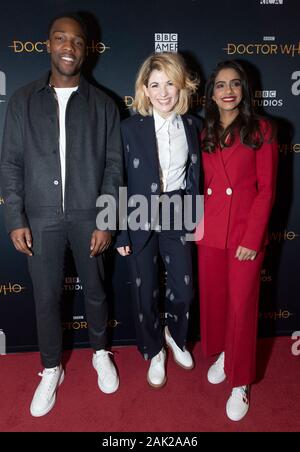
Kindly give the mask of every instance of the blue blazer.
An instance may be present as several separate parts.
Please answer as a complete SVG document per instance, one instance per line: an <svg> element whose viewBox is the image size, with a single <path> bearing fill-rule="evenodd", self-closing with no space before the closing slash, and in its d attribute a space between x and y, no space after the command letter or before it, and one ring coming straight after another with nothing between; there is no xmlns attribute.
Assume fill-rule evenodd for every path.
<svg viewBox="0 0 300 452"><path fill-rule="evenodd" d="M159 159L158 158L154 120L153 116L144 116L137 114L121 122L121 132L123 144L125 167L125 180L127 184L128 199L135 195L145 195L150 206L151 195L160 195ZM189 156L186 168L186 194L196 195L200 193L200 139L201 119L189 114L183 114L182 118L187 139ZM144 246L149 238L152 230L140 229L135 231L129 230L118 232L116 239L116 247L120 247L130 245L134 253L139 252ZM128 215L133 209L128 206ZM123 223L128 220L123 218Z"/></svg>

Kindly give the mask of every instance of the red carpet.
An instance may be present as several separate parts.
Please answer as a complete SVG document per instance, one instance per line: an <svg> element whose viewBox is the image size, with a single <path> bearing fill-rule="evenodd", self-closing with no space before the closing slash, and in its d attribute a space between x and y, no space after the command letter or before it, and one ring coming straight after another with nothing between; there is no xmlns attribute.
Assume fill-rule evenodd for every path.
<svg viewBox="0 0 300 452"><path fill-rule="evenodd" d="M41 418L32 418L29 413L29 407L35 388L39 381L40 361L38 353L25 353L0 356L0 390L1 398L0 421L0 431L56 431L139 432L188 432L223 431L300 431L300 356L295 356L290 352L293 341L289 338L261 339L258 345L258 382L252 386L250 411L242 421L235 423L226 419L225 406L230 389L226 383L215 386L208 383L206 379L207 368L212 361L204 359L198 342L194 349L196 368L192 371L186 371L175 365L170 355L167 366L168 380L166 387L159 390L151 389L146 382L147 363L142 359L134 347L122 347L112 350L121 376L120 389L113 395L105 395L98 390L96 373L91 365L91 351L85 349L64 353L66 378L59 390L56 405L49 414Z"/></svg>

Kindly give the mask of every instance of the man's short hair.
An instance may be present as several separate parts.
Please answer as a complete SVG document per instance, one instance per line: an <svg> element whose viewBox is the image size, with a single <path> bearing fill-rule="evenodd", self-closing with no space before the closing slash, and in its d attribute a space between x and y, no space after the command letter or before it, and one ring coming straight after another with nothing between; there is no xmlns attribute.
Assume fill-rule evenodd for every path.
<svg viewBox="0 0 300 452"><path fill-rule="evenodd" d="M87 42L88 36L88 31L87 26L82 17L78 13L74 12L65 12L67 13L62 13L54 17L51 21L48 27L48 37L50 37L51 30L55 22L60 19L65 18L71 19L77 22L80 26L83 32L84 37Z"/></svg>

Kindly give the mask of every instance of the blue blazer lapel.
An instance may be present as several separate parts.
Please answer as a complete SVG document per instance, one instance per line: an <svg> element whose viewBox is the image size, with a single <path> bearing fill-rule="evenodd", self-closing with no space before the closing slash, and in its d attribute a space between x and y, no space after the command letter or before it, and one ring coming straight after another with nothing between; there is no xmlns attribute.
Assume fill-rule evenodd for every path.
<svg viewBox="0 0 300 452"><path fill-rule="evenodd" d="M155 154L157 157L157 148L155 131L155 127L154 120L153 116L146 116L144 117L140 115L139 121L140 127L140 133L142 133L145 144L145 148L150 155Z"/></svg>
<svg viewBox="0 0 300 452"><path fill-rule="evenodd" d="M200 148L198 135L199 131L197 129L196 123L194 119L186 114L181 116L182 118L185 130L188 145L189 159L189 164L187 170L187 184L186 189L187 193L199 193L200 187Z"/></svg>
<svg viewBox="0 0 300 452"><path fill-rule="evenodd" d="M141 135L141 139L143 143L143 153L147 159L149 163L149 168L146 168L148 172L153 174L153 180L158 186L157 194L160 192L160 177L159 162L155 130L154 117L152 116L140 116L138 121L139 127L139 132Z"/></svg>

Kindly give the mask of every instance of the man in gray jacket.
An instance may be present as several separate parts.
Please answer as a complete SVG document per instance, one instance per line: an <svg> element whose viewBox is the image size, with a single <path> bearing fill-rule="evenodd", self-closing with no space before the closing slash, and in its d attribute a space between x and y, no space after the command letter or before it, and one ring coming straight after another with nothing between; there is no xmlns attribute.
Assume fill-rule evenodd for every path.
<svg viewBox="0 0 300 452"><path fill-rule="evenodd" d="M100 195L110 195L117 201L118 188L122 183L122 156L119 127L119 116L114 102L101 91L87 82L80 73L86 53L87 35L85 25L79 16L68 14L54 19L50 25L47 49L51 56L51 71L47 76L20 89L10 99L5 122L1 160L1 182L5 205L4 210L7 229L15 248L28 256L29 271L32 279L35 299L39 346L44 370L40 375L42 379L34 395L30 409L32 416L43 416L51 410L55 402L57 389L64 379L64 371L61 364L62 334L59 304L61 292L65 251L67 244L71 247L79 276L83 284L90 342L94 351L92 363L98 374L98 385L103 392L111 393L117 390L119 383L117 372L106 349L107 302L104 287L103 253L111 244L111 231L98 229L96 225L98 210L95 203Z"/></svg>

